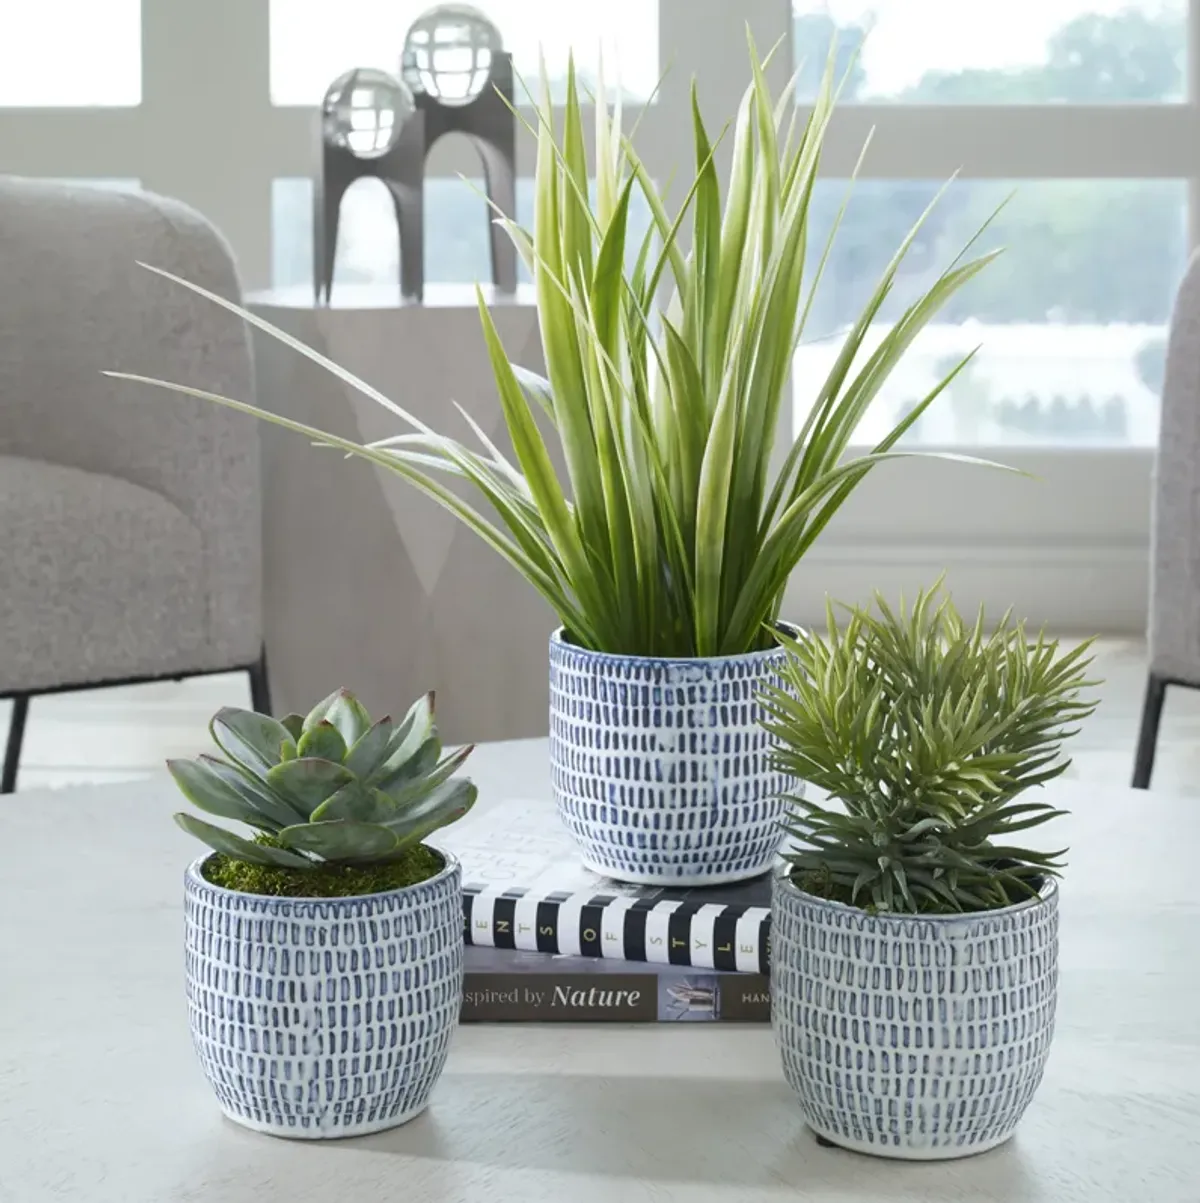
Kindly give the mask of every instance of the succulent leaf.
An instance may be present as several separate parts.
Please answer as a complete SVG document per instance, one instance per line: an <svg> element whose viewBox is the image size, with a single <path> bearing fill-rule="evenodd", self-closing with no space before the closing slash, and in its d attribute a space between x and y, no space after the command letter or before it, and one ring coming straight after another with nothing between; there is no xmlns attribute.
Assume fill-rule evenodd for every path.
<svg viewBox="0 0 1200 1203"><path fill-rule="evenodd" d="M395 725L390 717L385 717L371 727L349 750L344 759L345 766L361 780L366 781L382 766L387 754L389 744L395 731Z"/></svg>
<svg viewBox="0 0 1200 1203"><path fill-rule="evenodd" d="M174 817L177 824L189 834L199 839L215 851L245 862L262 865L306 869L313 868L313 862L308 858L284 848L279 848L253 842L228 831L199 819L185 812L178 812Z"/></svg>
<svg viewBox="0 0 1200 1203"><path fill-rule="evenodd" d="M276 830L279 825L271 824L257 812L249 800L214 770L211 764L195 760L172 759L167 761L167 767L181 793L198 808L216 816L234 820L265 830Z"/></svg>
<svg viewBox="0 0 1200 1203"><path fill-rule="evenodd" d="M346 742L337 727L328 719L324 719L303 733L297 744L297 755L301 758L317 758L340 764L344 761L347 750Z"/></svg>
<svg viewBox="0 0 1200 1203"><path fill-rule="evenodd" d="M474 795L460 805L445 811L434 820L408 831L405 835L401 836L398 851L403 852L404 850L422 843L431 835L439 829L453 824L461 819L467 814L474 802Z"/></svg>
<svg viewBox="0 0 1200 1203"><path fill-rule="evenodd" d="M462 765L473 750L474 745L466 745L445 757L426 773L412 779L400 779L394 782L385 791L399 807L406 807L450 778Z"/></svg>
<svg viewBox="0 0 1200 1203"><path fill-rule="evenodd" d="M383 826L346 820L303 823L279 832L278 838L288 848L316 855L326 861L348 863L365 863L384 859L397 852L400 838L394 832Z"/></svg>
<svg viewBox="0 0 1200 1203"><path fill-rule="evenodd" d="M370 728L372 724L370 715L356 697L347 691L343 691L330 709L327 717L338 729L348 747L352 747Z"/></svg>
<svg viewBox="0 0 1200 1203"><path fill-rule="evenodd" d="M438 763L441 750L441 743L438 735L435 731L426 737L413 754L401 761L393 757L372 783L387 793L394 794L407 783L420 781L433 771Z"/></svg>
<svg viewBox="0 0 1200 1203"><path fill-rule="evenodd" d="M294 713L290 713L279 720L282 726L284 726L290 735L293 742L298 741L304 729L304 716Z"/></svg>
<svg viewBox="0 0 1200 1203"><path fill-rule="evenodd" d="M280 762L284 763L297 758L297 745L290 739L282 742L280 748Z"/></svg>
<svg viewBox="0 0 1200 1203"><path fill-rule="evenodd" d="M477 787L468 779L445 781L404 809L396 819L387 822L387 826L401 839L403 847L419 842L433 831L462 817L473 805L477 797Z"/></svg>
<svg viewBox="0 0 1200 1203"><path fill-rule="evenodd" d="M302 731L307 731L326 718L330 709L342 691L338 689L316 704L302 720Z"/></svg>
<svg viewBox="0 0 1200 1203"><path fill-rule="evenodd" d="M266 782L293 805L309 816L324 801L355 778L343 765L317 758L299 758L273 767L266 775Z"/></svg>
<svg viewBox="0 0 1200 1203"><path fill-rule="evenodd" d="M303 820L306 816L290 804L270 787L263 778L256 777L242 768L206 754L201 754L197 759L228 786L241 796L246 803L258 812L258 819L251 824L274 833L280 828Z"/></svg>
<svg viewBox="0 0 1200 1203"><path fill-rule="evenodd" d="M290 737L286 728L272 717L233 707L225 707L218 711L211 721L210 732L215 742L231 760L254 772L264 773L279 762L282 742Z"/></svg>
<svg viewBox="0 0 1200 1203"><path fill-rule="evenodd" d="M380 791L366 787L356 780L344 786L315 809L310 817L311 822L339 820L352 820L367 823L384 823L400 816L400 809L390 797Z"/></svg>
<svg viewBox="0 0 1200 1203"><path fill-rule="evenodd" d="M341 689L336 691L316 706L304 720L304 731L310 731L322 721L327 720L337 728L349 748L371 727L370 715L349 690Z"/></svg>
<svg viewBox="0 0 1200 1203"><path fill-rule="evenodd" d="M412 705L393 735L383 767L375 775L382 778L397 767L409 761L436 731L434 719L434 692L429 692Z"/></svg>

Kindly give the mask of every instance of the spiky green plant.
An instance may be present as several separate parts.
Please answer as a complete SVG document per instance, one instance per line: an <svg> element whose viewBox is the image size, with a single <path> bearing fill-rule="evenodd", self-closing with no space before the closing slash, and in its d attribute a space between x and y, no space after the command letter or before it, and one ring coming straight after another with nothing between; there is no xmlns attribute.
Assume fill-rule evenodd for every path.
<svg viewBox="0 0 1200 1203"><path fill-rule="evenodd" d="M310 871L330 865L362 867L392 863L434 831L461 818L475 802L476 788L469 780L452 777L473 749L467 746L443 758L434 717L434 694L418 699L398 725L388 716L375 723L354 695L340 689L321 702L305 717L293 713L281 720L235 707L220 710L210 723L210 733L224 757L201 755L193 760L169 760L168 767L183 795L197 808L219 817L242 822L269 838L248 839L182 811L174 816L180 827L216 851L243 863Z"/></svg>
<svg viewBox="0 0 1200 1203"><path fill-rule="evenodd" d="M965 623L939 582L897 613L877 594L874 608L846 607L849 616L840 627L830 604L826 631L779 637L788 649L782 687L769 687L764 697L775 762L782 770L828 793L829 803L794 796L786 826L795 846L788 852L793 880L807 891L881 912L973 911L1007 906L1031 895L1046 876L1058 876L1065 850L1048 854L1015 844L1012 837L1064 813L1025 792L1060 775L1070 762L1061 754L1072 725L1092 712L1096 702L1084 698L1090 641L1064 653L1041 633L1032 639L1008 614L989 634L982 609L972 624Z"/></svg>
<svg viewBox="0 0 1200 1203"><path fill-rule="evenodd" d="M679 212L673 217L601 82L594 104L595 202L591 203L582 100L570 67L561 131L547 85L530 129L537 142L534 231L498 215L534 277L547 380L510 363L481 294L478 306L515 464L468 415L479 449L443 436L375 389L256 316L194 285L190 287L294 348L391 412L408 430L364 446L229 398L143 377L109 373L214 400L396 472L445 506L517 569L550 604L575 642L605 652L686 657L740 654L770 641L764 623L777 618L788 578L851 491L876 464L906 454L895 446L954 377L939 382L867 455L843 457L868 408L903 354L947 299L995 257L956 258L929 289L908 305L869 355L863 348L928 211L901 244L845 340L826 379L815 387L802 428L774 474L774 450L791 369L845 206L822 237L813 230L812 199L836 92L832 53L816 101L807 111L793 104L795 80L775 98L751 41L752 78L734 122L731 173L724 201L707 129L693 91L694 173ZM640 194L653 217L647 235L636 244L629 233L630 207ZM567 479L560 479L543 434L555 430ZM447 487L446 478L466 480L480 495L473 505ZM822 248L808 280L810 244Z"/></svg>

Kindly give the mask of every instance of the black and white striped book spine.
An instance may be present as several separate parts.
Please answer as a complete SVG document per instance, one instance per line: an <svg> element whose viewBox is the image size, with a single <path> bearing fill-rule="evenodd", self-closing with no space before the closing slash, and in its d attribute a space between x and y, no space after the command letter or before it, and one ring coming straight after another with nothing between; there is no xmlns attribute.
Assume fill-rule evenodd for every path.
<svg viewBox="0 0 1200 1203"><path fill-rule="evenodd" d="M768 973L770 912L768 907L634 897L592 892L543 891L468 885L464 887L465 940L469 944L560 955L594 957L751 973Z"/></svg>

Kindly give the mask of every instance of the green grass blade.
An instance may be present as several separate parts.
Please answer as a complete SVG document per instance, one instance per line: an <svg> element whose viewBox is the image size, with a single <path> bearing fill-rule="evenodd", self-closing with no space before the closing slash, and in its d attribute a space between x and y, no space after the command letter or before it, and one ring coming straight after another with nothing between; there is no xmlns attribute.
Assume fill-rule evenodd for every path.
<svg viewBox="0 0 1200 1203"><path fill-rule="evenodd" d="M603 582L597 579L581 543L548 452L505 352L481 291L477 289L477 299L486 342L510 439L548 534L566 571L567 577L584 607L600 619L611 600Z"/></svg>
<svg viewBox="0 0 1200 1203"><path fill-rule="evenodd" d="M586 638L598 638L590 618L563 591L557 582L552 579L511 540L484 518L472 507L432 478L382 451L375 451L321 430L266 411L258 407L213 393L175 383L129 373L105 372L110 377L143 384L209 401L268 422L368 461L404 477L462 521L532 583L570 627Z"/></svg>

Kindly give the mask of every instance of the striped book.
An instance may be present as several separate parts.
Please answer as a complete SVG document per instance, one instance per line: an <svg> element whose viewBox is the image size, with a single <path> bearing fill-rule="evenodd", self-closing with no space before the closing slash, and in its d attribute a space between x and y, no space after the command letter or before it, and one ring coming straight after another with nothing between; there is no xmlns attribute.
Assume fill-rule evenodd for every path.
<svg viewBox="0 0 1200 1203"><path fill-rule="evenodd" d="M763 878L740 886L683 890L645 889L634 895L613 893L602 881L584 891L492 886L470 883L464 887L465 937L469 944L570 956L605 958L752 973L768 972L769 922L769 881Z"/></svg>
<svg viewBox="0 0 1200 1203"><path fill-rule="evenodd" d="M463 866L465 939L469 945L560 956L643 962L732 972L766 974L768 965L770 876L728 886L672 889L632 886L608 880L580 866L577 851L549 805L506 801L480 807L463 821L439 832L438 841L459 857Z"/></svg>

